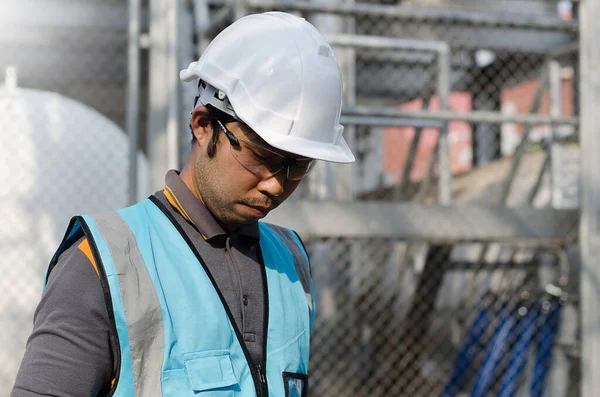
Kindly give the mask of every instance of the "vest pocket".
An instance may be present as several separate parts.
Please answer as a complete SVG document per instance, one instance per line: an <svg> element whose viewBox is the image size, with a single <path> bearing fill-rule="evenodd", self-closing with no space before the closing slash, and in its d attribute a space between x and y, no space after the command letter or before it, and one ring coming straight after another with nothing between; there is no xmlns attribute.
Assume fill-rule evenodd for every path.
<svg viewBox="0 0 600 397"><path fill-rule="evenodd" d="M184 354L184 362L189 380L194 392L198 392L237 385L237 380L235 376L229 350L212 350L210 351L188 353Z"/></svg>
<svg viewBox="0 0 600 397"><path fill-rule="evenodd" d="M283 372L283 377L285 393L285 397L307 397L308 391L308 376L305 374L293 373L287 372Z"/></svg>

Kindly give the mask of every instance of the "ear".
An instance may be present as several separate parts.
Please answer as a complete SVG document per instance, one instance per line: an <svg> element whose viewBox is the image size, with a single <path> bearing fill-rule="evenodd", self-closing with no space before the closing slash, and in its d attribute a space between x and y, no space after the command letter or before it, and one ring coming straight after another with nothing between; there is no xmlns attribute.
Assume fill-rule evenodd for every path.
<svg viewBox="0 0 600 397"><path fill-rule="evenodd" d="M194 109L191 115L191 126L195 137L198 142L202 142L207 139L210 139L212 135L212 127L211 123L210 114L208 110L205 106L201 106Z"/></svg>

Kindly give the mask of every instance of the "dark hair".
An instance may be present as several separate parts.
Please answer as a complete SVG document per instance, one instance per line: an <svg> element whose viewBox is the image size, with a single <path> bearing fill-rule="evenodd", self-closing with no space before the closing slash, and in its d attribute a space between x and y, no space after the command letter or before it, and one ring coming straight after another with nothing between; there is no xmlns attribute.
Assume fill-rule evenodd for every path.
<svg viewBox="0 0 600 397"><path fill-rule="evenodd" d="M235 118L217 109L210 105L207 105L207 111L203 112L202 116L208 119L210 119L212 131L212 136L207 148L207 153L209 158L213 158L216 153L217 145L219 138L220 131L220 127L217 121L221 121L223 124L231 122L236 121ZM196 141L196 138L193 132L193 129L190 120L189 126L192 137L191 143L192 147Z"/></svg>

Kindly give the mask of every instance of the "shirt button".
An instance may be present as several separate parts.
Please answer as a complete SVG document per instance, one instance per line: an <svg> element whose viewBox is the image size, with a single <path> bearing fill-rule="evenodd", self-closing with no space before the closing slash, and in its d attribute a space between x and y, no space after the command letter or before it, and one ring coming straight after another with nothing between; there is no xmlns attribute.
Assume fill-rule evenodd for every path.
<svg viewBox="0 0 600 397"><path fill-rule="evenodd" d="M244 306L248 306L248 299L247 295L244 295L243 298L243 304Z"/></svg>

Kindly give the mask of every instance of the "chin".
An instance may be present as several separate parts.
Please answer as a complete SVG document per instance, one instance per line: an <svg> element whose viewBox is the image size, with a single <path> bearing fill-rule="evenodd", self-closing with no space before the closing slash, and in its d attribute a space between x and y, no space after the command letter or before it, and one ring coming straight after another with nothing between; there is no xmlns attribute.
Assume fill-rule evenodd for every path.
<svg viewBox="0 0 600 397"><path fill-rule="evenodd" d="M254 216L247 214L240 214L238 213L233 216L230 219L227 223L234 225L246 225L251 224L257 221L263 217L260 217Z"/></svg>
<svg viewBox="0 0 600 397"><path fill-rule="evenodd" d="M246 224L244 225L250 224L256 222L261 219L262 219L267 215L257 216L249 215L251 216L245 216L243 221L240 222L240 224Z"/></svg>

